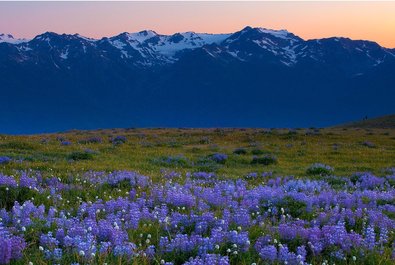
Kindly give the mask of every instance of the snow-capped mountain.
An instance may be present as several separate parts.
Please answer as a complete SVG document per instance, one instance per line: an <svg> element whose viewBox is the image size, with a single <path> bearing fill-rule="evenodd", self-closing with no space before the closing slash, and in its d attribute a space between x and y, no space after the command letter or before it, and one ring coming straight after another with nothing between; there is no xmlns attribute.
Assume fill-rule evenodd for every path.
<svg viewBox="0 0 395 265"><path fill-rule="evenodd" d="M136 33L123 33L117 36L110 38L109 41L116 47L121 50L121 53L127 57L127 53L124 49L128 46L140 52L143 57L146 57L151 55L156 56L163 56L171 61L177 53L183 50L194 49L199 48L205 45L216 43L217 44L221 43L225 39L231 35L229 34L203 34L192 32L177 33L173 35L160 35L153 31L143 31Z"/></svg>
<svg viewBox="0 0 395 265"><path fill-rule="evenodd" d="M148 30L132 33L125 32L115 36L98 39L92 39L76 34L61 34L46 32L30 40L17 40L8 35L0 35L0 114L0 132L14 132L29 126L31 132L65 129L71 127L86 128L129 126L276 126L319 126L338 123L363 117L395 112L393 101L395 97L395 50L382 47L375 42L336 37L323 39L305 40L288 31L247 27L237 32L229 34L213 34L188 32L165 35Z"/></svg>
<svg viewBox="0 0 395 265"><path fill-rule="evenodd" d="M258 60L265 57L282 63L289 66L297 62L297 49L304 40L285 30L270 30L262 28L256 28L246 27L241 31L233 34L225 40L224 45L226 51L239 60Z"/></svg>
<svg viewBox="0 0 395 265"><path fill-rule="evenodd" d="M182 55L193 50L200 49L210 56L221 60L256 61L264 61L268 63L280 64L291 67L298 63L309 61L324 63L341 60L352 60L357 65L377 65L384 62L386 58L395 56L392 50L384 48L373 42L365 41L355 41L345 38L332 38L316 40L305 40L285 30L273 30L247 27L240 31L230 34L211 34L190 32L178 33L171 35L163 35L150 30L146 30L135 33L124 33L111 37L97 40L84 37L77 34L72 35L47 32L37 36L31 41L15 39L10 35L0 35L0 41L14 44L20 53L18 57L27 61L51 55L51 59L55 62L59 60L64 61L73 58L81 58L81 56L97 56L111 60L121 61L137 67L149 67L173 63L179 60Z"/></svg>
<svg viewBox="0 0 395 265"><path fill-rule="evenodd" d="M25 42L29 41L26 39L16 39L12 36L14 35L8 34L0 33L0 43L4 42L6 43L17 44Z"/></svg>

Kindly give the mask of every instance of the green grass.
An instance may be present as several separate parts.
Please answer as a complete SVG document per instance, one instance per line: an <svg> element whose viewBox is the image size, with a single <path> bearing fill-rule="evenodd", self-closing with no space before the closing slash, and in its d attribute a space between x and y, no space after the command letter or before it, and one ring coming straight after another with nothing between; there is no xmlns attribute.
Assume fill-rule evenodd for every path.
<svg viewBox="0 0 395 265"><path fill-rule="evenodd" d="M195 165L202 164L202 169L215 170L218 174L233 178L238 178L250 172L259 172L271 171L276 175L286 175L305 176L307 167L312 164L318 162L333 166L335 175L342 175L346 176L358 171L370 171L376 174L381 174L384 168L395 166L395 129L353 129L334 128L321 130L317 133L309 134L304 128L292 132L278 129L269 131L261 129L121 129L90 131L73 131L65 133L24 136L16 136L0 135L0 156L9 156L15 161L0 167L1 172L11 174L18 170L24 170L31 169L63 175L73 172L80 172L88 170L134 170L154 178L160 175L161 169L176 170L182 172L197 170ZM215 152L226 153L229 157L225 164L221 165L203 164L204 158ZM250 163L258 150L265 155L274 155L277 159L277 163L268 165ZM165 164L157 161L169 156L175 157L182 156L189 162ZM109 138L119 135L127 136L127 142L116 146L109 142ZM101 137L104 142L83 144L78 142L93 136ZM61 137L73 143L69 146L62 146L57 137ZM234 154L233 151L238 148L246 149L247 154ZM370 148L361 144L367 141L373 143L375 148Z"/></svg>

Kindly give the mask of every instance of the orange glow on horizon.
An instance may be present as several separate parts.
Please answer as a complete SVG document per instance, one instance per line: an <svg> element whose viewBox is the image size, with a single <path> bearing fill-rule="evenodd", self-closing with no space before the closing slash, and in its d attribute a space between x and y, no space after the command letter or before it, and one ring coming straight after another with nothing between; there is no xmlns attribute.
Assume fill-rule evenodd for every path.
<svg viewBox="0 0 395 265"><path fill-rule="evenodd" d="M78 33L84 36L98 38L115 35L125 31L133 32L145 29L151 29L163 34L171 34L177 32L190 31L214 33L227 33L237 31L246 26L262 27L274 29L285 29L305 39L311 39L338 36L376 41L383 46L395 49L395 2L375 2L370 2L0 2L0 33L10 33L18 37L31 38L46 31L71 34Z"/></svg>

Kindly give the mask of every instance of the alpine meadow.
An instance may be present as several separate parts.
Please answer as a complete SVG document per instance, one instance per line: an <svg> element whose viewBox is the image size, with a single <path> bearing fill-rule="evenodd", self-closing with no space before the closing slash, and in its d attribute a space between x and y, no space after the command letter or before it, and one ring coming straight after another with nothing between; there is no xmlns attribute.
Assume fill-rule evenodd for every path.
<svg viewBox="0 0 395 265"><path fill-rule="evenodd" d="M355 265L395 265L395 114L395 2L326 1L184 2L122 1L0 2L0 265Z"/></svg>

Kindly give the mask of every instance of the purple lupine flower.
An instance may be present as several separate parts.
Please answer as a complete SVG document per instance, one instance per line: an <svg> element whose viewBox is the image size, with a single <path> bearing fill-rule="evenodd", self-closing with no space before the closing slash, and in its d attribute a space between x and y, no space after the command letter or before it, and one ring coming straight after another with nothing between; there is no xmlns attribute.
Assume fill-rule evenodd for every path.
<svg viewBox="0 0 395 265"><path fill-rule="evenodd" d="M218 163L225 163L228 158L229 157L225 154L220 153L216 153L210 156L210 158L214 161Z"/></svg>
<svg viewBox="0 0 395 265"><path fill-rule="evenodd" d="M277 250L275 246L271 245L267 245L260 249L259 254L262 259L270 262L274 262L277 258Z"/></svg>
<svg viewBox="0 0 395 265"><path fill-rule="evenodd" d="M145 252L146 254L149 258L153 258L155 256L156 250L155 246L154 245L150 245L146 248Z"/></svg>
<svg viewBox="0 0 395 265"><path fill-rule="evenodd" d="M379 251L387 251L391 246L389 231L394 230L395 222L386 214L395 212L395 207L391 205L394 189L385 178L361 174L346 183L344 190L336 190L329 183L331 176L318 180L300 180L290 177L278 177L268 180L266 184L251 185L245 180L220 180L203 173L201 178L194 178L190 173L185 181L181 178L171 178L171 180L153 184L149 178L134 172L119 171L111 173L99 172L89 172L80 177L77 184L66 184L71 178L63 182L54 177L42 179L39 175L32 176L22 172L20 178L20 186L36 186L49 194L51 204L46 212L45 206L37 206L31 201L25 201L22 205L16 201L13 208L0 210L0 222L1 232L0 241L1 259L11 262L18 256L17 252L8 251L10 245L17 249L10 238L24 239L17 235L22 234L38 220L50 231L40 235L40 243L44 256L53 261L64 255L78 255L84 263L94 262L93 258L94 254L120 256L128 258L138 254L146 254L149 261L175 251L187 255L195 255L188 262L215 264L221 256L208 256L217 250L222 251L223 247L231 249L230 256L233 251L241 252L250 250L250 236L247 231L261 224L265 226L265 235L257 239L255 245L256 251L265 263L275 262L293 264L305 264L307 252L318 259L348 257L356 248L363 256L380 247ZM96 199L90 202L82 202L73 212L61 205L59 199L63 191L75 187L97 187L109 183L109 188L116 192L121 192L117 198ZM157 245L143 245L137 249L129 240L129 232L153 222L157 223L162 236ZM315 214L309 219L297 219L288 214L290 208L289 197L306 205L306 212ZM277 244L273 237L279 236L282 242L298 239L301 244L294 246L296 251L290 251L286 245ZM17 186L14 178L2 176L2 182ZM363 220L363 232L355 228L359 220ZM128 193L124 194L123 185L125 181ZM286 203L285 212L280 208L282 203ZM376 236L375 229L380 229L380 234Z"/></svg>
<svg viewBox="0 0 395 265"><path fill-rule="evenodd" d="M70 146L72 143L70 141L64 140L63 142L62 140L60 144L63 146Z"/></svg>
<svg viewBox="0 0 395 265"><path fill-rule="evenodd" d="M375 248L376 240L376 235L374 229L375 228L371 225L369 225L366 230L365 235L364 242L367 249L372 250Z"/></svg>
<svg viewBox="0 0 395 265"><path fill-rule="evenodd" d="M0 264L7 264L11 262L13 260L17 260L21 258L22 256L22 251L26 248L26 244L24 239L22 237L13 235L5 228L3 227L1 221L0 224Z"/></svg>
<svg viewBox="0 0 395 265"><path fill-rule="evenodd" d="M0 172L0 186L11 187L17 187L18 185L16 181L13 177L2 175Z"/></svg>
<svg viewBox="0 0 395 265"><path fill-rule="evenodd" d="M53 255L54 259L58 261L62 259L63 253L62 249L58 248L55 248L53 251Z"/></svg>
<svg viewBox="0 0 395 265"><path fill-rule="evenodd" d="M379 243L382 244L386 244L388 241L388 229L386 227L382 227L380 228L380 232Z"/></svg>
<svg viewBox="0 0 395 265"><path fill-rule="evenodd" d="M128 242L121 245L118 245L114 247L113 252L114 256L121 256L132 257L133 253L134 255L134 249L137 247L132 243Z"/></svg>
<svg viewBox="0 0 395 265"><path fill-rule="evenodd" d="M27 187L25 188L34 189L39 187L38 182L36 178L30 177L25 173L22 173L21 177L20 178L19 183L21 187Z"/></svg>
<svg viewBox="0 0 395 265"><path fill-rule="evenodd" d="M40 237L40 242L41 246L43 246L47 248L52 250L56 248L59 244L59 242L54 236L53 238L52 232L48 232L47 234L42 234Z"/></svg>
<svg viewBox="0 0 395 265"><path fill-rule="evenodd" d="M9 264L12 258L12 243L10 239L8 238L6 238L0 237L0 264Z"/></svg>
<svg viewBox="0 0 395 265"><path fill-rule="evenodd" d="M117 136L112 138L111 138L110 142L115 145L119 145L125 143L127 140L128 139L124 136Z"/></svg>
<svg viewBox="0 0 395 265"><path fill-rule="evenodd" d="M248 173L245 177L247 179L256 179L258 177L258 173L254 172L252 172Z"/></svg>
<svg viewBox="0 0 395 265"><path fill-rule="evenodd" d="M229 257L227 256L223 256L216 254L206 254L200 257L199 256L192 259L192 258L188 261L183 264L184 265L230 265Z"/></svg>
<svg viewBox="0 0 395 265"><path fill-rule="evenodd" d="M0 156L0 165L5 164L9 164L7 163L11 162L11 158L10 158L6 156Z"/></svg>
<svg viewBox="0 0 395 265"><path fill-rule="evenodd" d="M300 262L304 262L306 261L307 251L305 246L303 245L298 247L297 248L297 252L296 250L297 257L299 264Z"/></svg>

